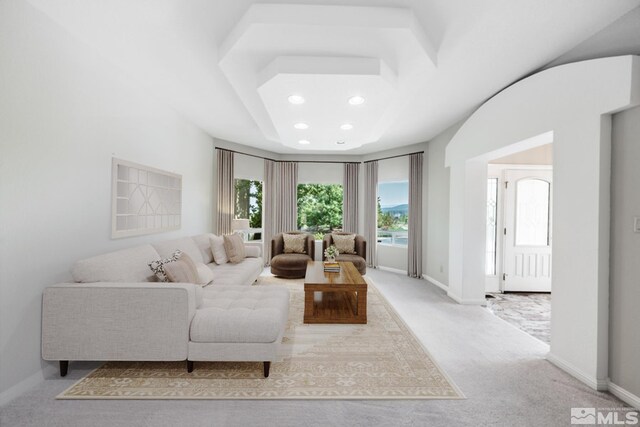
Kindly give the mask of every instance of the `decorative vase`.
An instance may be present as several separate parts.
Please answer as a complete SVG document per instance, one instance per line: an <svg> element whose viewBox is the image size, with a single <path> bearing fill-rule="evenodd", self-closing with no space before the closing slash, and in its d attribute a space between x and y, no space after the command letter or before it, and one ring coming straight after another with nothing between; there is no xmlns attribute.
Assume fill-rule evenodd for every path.
<svg viewBox="0 0 640 427"><path fill-rule="evenodd" d="M334 261L335 263L335 257L327 257L327 262L333 263Z"/></svg>

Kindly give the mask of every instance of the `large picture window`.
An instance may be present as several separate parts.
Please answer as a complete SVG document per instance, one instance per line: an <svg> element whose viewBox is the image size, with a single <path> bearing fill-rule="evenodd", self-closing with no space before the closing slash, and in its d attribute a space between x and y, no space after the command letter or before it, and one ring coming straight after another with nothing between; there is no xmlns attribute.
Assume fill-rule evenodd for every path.
<svg viewBox="0 0 640 427"><path fill-rule="evenodd" d="M262 205L263 185L261 181L241 179L235 179L235 218L249 219L250 225L248 240L262 240Z"/></svg>
<svg viewBox="0 0 640 427"><path fill-rule="evenodd" d="M297 188L298 229L313 233L325 233L342 228L343 216L343 189L342 185L334 184L299 184Z"/></svg>
<svg viewBox="0 0 640 427"><path fill-rule="evenodd" d="M408 242L408 214L409 210L408 197L408 181L400 181L398 182L382 182L378 184L378 194L377 215L378 229L377 234L379 244L402 246L407 246Z"/></svg>

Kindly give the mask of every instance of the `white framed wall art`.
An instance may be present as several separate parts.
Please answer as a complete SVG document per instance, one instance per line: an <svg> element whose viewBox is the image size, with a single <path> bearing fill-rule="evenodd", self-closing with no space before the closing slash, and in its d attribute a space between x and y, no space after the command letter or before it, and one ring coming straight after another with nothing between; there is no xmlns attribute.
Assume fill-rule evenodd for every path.
<svg viewBox="0 0 640 427"><path fill-rule="evenodd" d="M180 229L181 225L182 176L177 174L119 159L112 158L112 238L118 238L163 232Z"/></svg>

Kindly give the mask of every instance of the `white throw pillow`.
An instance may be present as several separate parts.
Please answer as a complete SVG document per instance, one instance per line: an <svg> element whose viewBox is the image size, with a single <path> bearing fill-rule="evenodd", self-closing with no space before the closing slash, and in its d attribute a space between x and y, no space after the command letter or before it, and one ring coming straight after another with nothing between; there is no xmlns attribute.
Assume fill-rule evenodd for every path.
<svg viewBox="0 0 640 427"><path fill-rule="evenodd" d="M214 277L214 273L212 271L208 266L203 263L195 263L198 275L198 279L197 284L205 286L209 284L213 281Z"/></svg>
<svg viewBox="0 0 640 427"><path fill-rule="evenodd" d="M224 238L221 236L217 236L215 235L210 238L211 242L211 248L213 255L214 260L216 264L220 265L228 263L228 258L226 254L224 243Z"/></svg>

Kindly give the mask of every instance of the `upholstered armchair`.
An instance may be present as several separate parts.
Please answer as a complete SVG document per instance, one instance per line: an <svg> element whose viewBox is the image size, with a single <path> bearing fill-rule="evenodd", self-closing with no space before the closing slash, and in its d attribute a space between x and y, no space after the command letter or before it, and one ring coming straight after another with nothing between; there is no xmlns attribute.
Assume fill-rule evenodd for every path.
<svg viewBox="0 0 640 427"><path fill-rule="evenodd" d="M306 236L304 247L305 253L284 253L284 242L283 233L274 236L271 242L271 273L277 276L287 278L305 278L307 263L310 260L314 260L315 250L314 238L311 234L295 231L285 233L288 234L302 234Z"/></svg>
<svg viewBox="0 0 640 427"><path fill-rule="evenodd" d="M356 235L355 240L355 249L354 247L355 254L346 254L340 253L336 259L339 262L352 262L361 275L366 275L366 241L362 235ZM327 234L323 238L323 260L325 260L324 251L325 253L326 248L333 244L332 234ZM340 235L348 235L354 233L340 232L334 232L333 234Z"/></svg>

